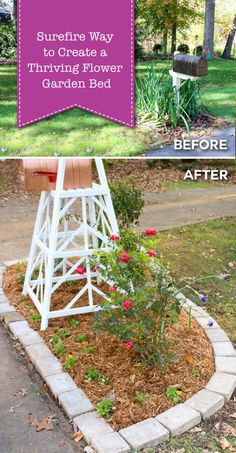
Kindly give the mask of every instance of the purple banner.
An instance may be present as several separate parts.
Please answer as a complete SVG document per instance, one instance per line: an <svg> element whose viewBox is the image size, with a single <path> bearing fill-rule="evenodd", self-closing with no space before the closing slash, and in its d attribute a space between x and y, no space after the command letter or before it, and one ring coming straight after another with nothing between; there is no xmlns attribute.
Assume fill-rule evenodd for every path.
<svg viewBox="0 0 236 453"><path fill-rule="evenodd" d="M69 0L62 2L55 0L18 0L18 127L22 127L69 109L76 107L81 108L128 126L134 127L134 9L133 0L121 0L117 1L105 0Z"/></svg>

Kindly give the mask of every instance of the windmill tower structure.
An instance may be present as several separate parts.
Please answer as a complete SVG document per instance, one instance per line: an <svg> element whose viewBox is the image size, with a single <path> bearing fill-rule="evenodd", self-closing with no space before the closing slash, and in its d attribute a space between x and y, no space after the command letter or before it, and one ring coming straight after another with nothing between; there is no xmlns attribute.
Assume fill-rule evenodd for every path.
<svg viewBox="0 0 236 453"><path fill-rule="evenodd" d="M24 283L23 294L29 295L41 316L41 330L46 330L50 319L96 311L101 308L94 303L94 293L106 298L107 296L101 288L97 271L91 264L91 259L97 249L109 250L109 239L112 234L118 234L118 227L103 163L101 158L96 158L95 163L99 180L95 182L92 177L92 159L73 159L62 158L58 159L22 159L19 174L21 186L29 191L40 191L41 193ZM64 283L80 280L80 289L71 300L58 308L53 307L53 297ZM87 303L80 303L82 297Z"/></svg>

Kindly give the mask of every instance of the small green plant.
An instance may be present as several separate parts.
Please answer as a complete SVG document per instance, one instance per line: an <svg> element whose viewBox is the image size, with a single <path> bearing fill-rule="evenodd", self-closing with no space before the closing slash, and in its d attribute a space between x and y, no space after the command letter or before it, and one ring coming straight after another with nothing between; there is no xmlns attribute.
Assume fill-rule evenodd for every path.
<svg viewBox="0 0 236 453"><path fill-rule="evenodd" d="M16 271L19 272L21 271L22 267L22 263L20 262L19 261L16 265Z"/></svg>
<svg viewBox="0 0 236 453"><path fill-rule="evenodd" d="M59 335L55 334L57 335L55 335L52 337L52 341L54 344L58 344L60 339Z"/></svg>
<svg viewBox="0 0 236 453"><path fill-rule="evenodd" d="M35 313L31 315L31 320L35 322L38 322L38 324L41 320L41 315L39 313Z"/></svg>
<svg viewBox="0 0 236 453"><path fill-rule="evenodd" d="M77 282L76 280L70 280L72 281L68 281L67 284L69 286L74 286L78 283Z"/></svg>
<svg viewBox="0 0 236 453"><path fill-rule="evenodd" d="M87 346L85 347L79 351L83 354L88 355L94 352L94 347L92 346Z"/></svg>
<svg viewBox="0 0 236 453"><path fill-rule="evenodd" d="M30 311L34 308L30 305L25 305L25 309L28 311Z"/></svg>
<svg viewBox="0 0 236 453"><path fill-rule="evenodd" d="M143 392L136 391L135 394L135 399L139 404L143 404L146 399L150 397L149 396L148 394L144 394Z"/></svg>
<svg viewBox="0 0 236 453"><path fill-rule="evenodd" d="M111 414L113 409L114 403L113 399L109 398L104 398L104 399L97 403L97 411L100 416L107 417Z"/></svg>
<svg viewBox="0 0 236 453"><path fill-rule="evenodd" d="M193 368L192 373L195 378L199 380L201 378L201 374L198 368Z"/></svg>
<svg viewBox="0 0 236 453"><path fill-rule="evenodd" d="M180 396L182 392L178 390L171 386L168 386L167 391L166 389L166 394L167 398L171 400L175 403L177 404L178 403L181 401L181 397Z"/></svg>
<svg viewBox="0 0 236 453"><path fill-rule="evenodd" d="M72 319L71 322L71 326L72 328L76 328L79 324L79 321L74 319Z"/></svg>
<svg viewBox="0 0 236 453"><path fill-rule="evenodd" d="M69 334L66 329L60 329L58 333L59 337L61 338L65 338L69 337Z"/></svg>
<svg viewBox="0 0 236 453"><path fill-rule="evenodd" d="M100 375L99 369L98 371L97 368L93 367L89 369L88 369L86 373L85 372L85 376L86 380L91 382L92 381L97 381L99 379Z"/></svg>
<svg viewBox="0 0 236 453"><path fill-rule="evenodd" d="M86 342L88 341L88 337L85 335L78 335L76 338L76 342L81 343Z"/></svg>
<svg viewBox="0 0 236 453"><path fill-rule="evenodd" d="M67 358L64 365L64 368L69 371L71 370L76 362L76 360L72 354L68 354Z"/></svg>
<svg viewBox="0 0 236 453"><path fill-rule="evenodd" d="M21 275L20 277L19 275L18 281L20 284L24 284L25 279L25 275Z"/></svg>
<svg viewBox="0 0 236 453"><path fill-rule="evenodd" d="M63 343L59 343L55 345L55 351L56 355L60 357L61 356L65 353L66 349L65 345Z"/></svg>

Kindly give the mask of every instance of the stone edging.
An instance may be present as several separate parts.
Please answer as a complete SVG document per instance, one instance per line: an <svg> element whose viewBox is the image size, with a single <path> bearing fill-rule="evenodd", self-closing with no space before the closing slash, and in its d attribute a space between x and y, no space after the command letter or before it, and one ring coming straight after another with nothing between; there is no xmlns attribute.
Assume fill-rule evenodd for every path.
<svg viewBox="0 0 236 453"><path fill-rule="evenodd" d="M124 453L149 447L153 447L168 440L170 436L179 435L192 428L222 408L232 395L236 386L236 352L227 335L209 315L206 311L181 295L179 297L182 306L187 309L191 308L191 314L205 331L214 351L216 371L204 389L198 392L183 403L177 405L154 418L147 419L116 432L103 418L98 416L94 407L83 391L79 389L69 374L64 372L58 359L54 356L38 333L34 331L23 317L9 302L3 291L3 277L5 268L19 261L5 263L0 268L0 321L4 321L16 339L20 341L35 367L69 418L74 423L75 429L81 431L87 443L92 446L89 452L106 453ZM213 323L212 327L208 326L209 318Z"/></svg>

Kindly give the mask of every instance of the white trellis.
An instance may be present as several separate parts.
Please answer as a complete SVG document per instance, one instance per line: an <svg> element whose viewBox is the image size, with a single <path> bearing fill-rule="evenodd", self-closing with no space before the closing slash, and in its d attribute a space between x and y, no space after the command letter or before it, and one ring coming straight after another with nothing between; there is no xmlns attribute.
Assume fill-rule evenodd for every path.
<svg viewBox="0 0 236 453"><path fill-rule="evenodd" d="M40 199L24 284L23 293L30 296L41 316L41 330L47 329L49 319L95 311L100 308L93 303L93 293L95 292L103 297L107 297L100 288L96 269L91 269L90 262L91 257L98 248L107 249L110 235L118 233L118 226L104 169L102 159L95 159L99 181L98 183L93 182L91 188L63 190L66 158L59 159L56 189L49 192L42 192ZM64 308L53 309L51 303L53 294L64 282L80 280L84 283L81 289ZM79 306L79 299L87 293L87 305ZM82 266L86 272L82 275L77 273L78 266ZM72 213L72 207L76 213Z"/></svg>

